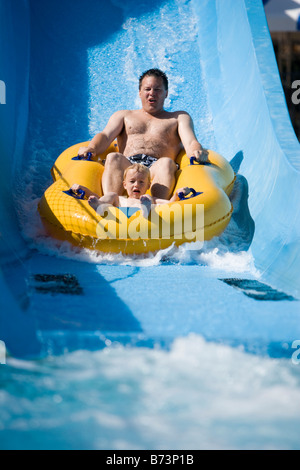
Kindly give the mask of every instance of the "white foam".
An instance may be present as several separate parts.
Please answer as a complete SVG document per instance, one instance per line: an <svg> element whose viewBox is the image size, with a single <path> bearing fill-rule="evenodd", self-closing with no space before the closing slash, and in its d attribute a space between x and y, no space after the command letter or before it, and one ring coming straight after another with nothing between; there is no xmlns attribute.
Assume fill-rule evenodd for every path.
<svg viewBox="0 0 300 470"><path fill-rule="evenodd" d="M55 358L51 358L23 367L21 362L9 359L0 394L1 409L0 430L26 432L26 440L20 435L23 445L45 445L45 435L48 447L115 449L294 449L299 448L298 429L300 414L300 367L294 365L290 359L274 359L266 357L251 355L242 350L206 341L198 335L192 334L187 337L176 339L169 350L140 348L127 348L115 343L101 351L96 352L80 351ZM9 433L2 436L3 442L11 438L13 434ZM11 387L10 371L13 376L15 387Z"/></svg>
<svg viewBox="0 0 300 470"><path fill-rule="evenodd" d="M37 249L42 253L60 258L72 259L94 264L121 265L144 267L152 266L156 266L162 263L166 263L186 265L197 265L206 266L215 270L220 271L242 273L250 273L254 276L259 277L259 273L255 267L251 250L236 253L230 252L228 248L225 250L223 245L217 246L218 240L214 241L213 245L209 242L205 242L202 248L198 249L198 243L187 243L177 247L174 244L167 248L154 253L149 253L137 255L128 255L120 253L105 253L72 246L70 243L58 241L50 238L45 235L43 227L39 219L37 219L36 232L32 223L30 223L24 228L24 232L31 246Z"/></svg>

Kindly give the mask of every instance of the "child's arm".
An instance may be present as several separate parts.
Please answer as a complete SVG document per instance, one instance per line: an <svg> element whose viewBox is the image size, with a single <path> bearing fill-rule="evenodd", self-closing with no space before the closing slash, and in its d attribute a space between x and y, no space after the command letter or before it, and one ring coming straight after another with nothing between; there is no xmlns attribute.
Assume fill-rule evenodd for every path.
<svg viewBox="0 0 300 470"><path fill-rule="evenodd" d="M179 200L180 200L179 195L179 193L182 193L187 194L189 192L189 188L187 187L182 187L184 188L180 188L176 190L176 191L170 200L170 202L175 202Z"/></svg>
<svg viewBox="0 0 300 470"><path fill-rule="evenodd" d="M180 192L186 192L184 191L190 189L186 187L182 188L177 189L173 196L172 196L170 200L159 199L153 198L154 202L154 204L162 204L179 201L180 200L179 195Z"/></svg>
<svg viewBox="0 0 300 470"><path fill-rule="evenodd" d="M102 217L107 209L107 207L112 205L116 207L120 206L119 205L119 197L117 193L108 193L100 198L98 196L92 195L88 198L88 202L93 209Z"/></svg>
<svg viewBox="0 0 300 470"><path fill-rule="evenodd" d="M87 198L87 199L92 196L99 198L99 195L98 195L92 191L88 188L84 186L77 184L73 184L71 188L74 192L78 192L76 191L81 190L85 191L85 198Z"/></svg>
<svg viewBox="0 0 300 470"><path fill-rule="evenodd" d="M144 218L148 218L151 208L151 204L157 205L164 204L177 201L180 200L178 193L182 192L186 193L189 192L189 188L179 188L175 193L170 200L160 199L152 197L148 195L142 195L140 199L140 201L142 205L142 211Z"/></svg>

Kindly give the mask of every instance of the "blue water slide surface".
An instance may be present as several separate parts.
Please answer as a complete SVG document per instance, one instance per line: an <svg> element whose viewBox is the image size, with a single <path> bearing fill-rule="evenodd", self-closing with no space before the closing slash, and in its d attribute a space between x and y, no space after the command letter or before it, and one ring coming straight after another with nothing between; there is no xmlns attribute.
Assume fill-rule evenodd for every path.
<svg viewBox="0 0 300 470"><path fill-rule="evenodd" d="M300 298L300 156L299 145L290 122L263 7L262 0L155 0L151 2L80 0L0 0L0 79L5 85L5 96L0 105L1 170L0 175L0 279L1 299L0 336L12 355L33 357L75 347L98 347L114 338L150 345L159 338L167 341L193 332L212 340L268 346L288 343L300 337L299 302L288 297ZM251 215L245 222L251 234L247 248L233 254L228 244L224 260L233 255L253 259L252 273L234 268L225 272L220 265L216 268L189 260L187 251L183 263L163 259L151 264L118 260L98 262L79 256L65 256L60 248L48 248L38 241L37 201L51 182L50 169L57 156L67 147L90 138L103 127L112 113L118 109L139 107L137 81L140 74L150 67L159 67L167 73L170 83L166 109L185 109L192 115L197 135L203 146L217 151L231 162L241 181L247 183L248 199L242 206ZM218 279L250 276L287 295L282 301L258 301ZM40 274L53 276L52 281L44 277L45 290L38 283ZM226 235L235 231L236 213ZM58 292L62 284L66 293Z"/></svg>

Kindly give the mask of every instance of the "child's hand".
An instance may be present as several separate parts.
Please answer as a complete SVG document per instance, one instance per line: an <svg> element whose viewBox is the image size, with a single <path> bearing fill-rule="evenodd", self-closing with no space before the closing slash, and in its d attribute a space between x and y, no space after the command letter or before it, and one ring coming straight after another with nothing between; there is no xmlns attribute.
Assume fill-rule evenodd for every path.
<svg viewBox="0 0 300 470"><path fill-rule="evenodd" d="M91 195L93 196L91 196L88 198L88 202L93 204L97 202L99 202L99 198L95 196Z"/></svg>
<svg viewBox="0 0 300 470"><path fill-rule="evenodd" d="M190 193L190 188L188 187L182 187L184 188L180 188L176 190L175 194L179 200L179 193L183 193L185 197L186 196Z"/></svg>
<svg viewBox="0 0 300 470"><path fill-rule="evenodd" d="M140 201L142 205L142 213L143 217L148 218L151 209L152 201L152 197L148 195L143 195L140 197Z"/></svg>
<svg viewBox="0 0 300 470"><path fill-rule="evenodd" d="M74 192L78 192L80 190L86 191L87 189L87 188L81 185L77 184L73 184L71 188Z"/></svg>
<svg viewBox="0 0 300 470"><path fill-rule="evenodd" d="M143 203L148 203L149 200L152 204L152 197L148 195L143 195L140 197L140 201L143 205Z"/></svg>

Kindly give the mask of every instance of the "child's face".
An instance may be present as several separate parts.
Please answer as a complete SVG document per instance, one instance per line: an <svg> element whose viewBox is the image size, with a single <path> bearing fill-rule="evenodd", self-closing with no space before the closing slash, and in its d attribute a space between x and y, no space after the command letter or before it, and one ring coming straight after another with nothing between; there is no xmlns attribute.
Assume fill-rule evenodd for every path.
<svg viewBox="0 0 300 470"><path fill-rule="evenodd" d="M123 183L124 187L127 191L128 197L138 199L147 192L150 186L150 182L147 174L143 173L144 172L139 172L133 169L128 171L126 175L125 179Z"/></svg>

